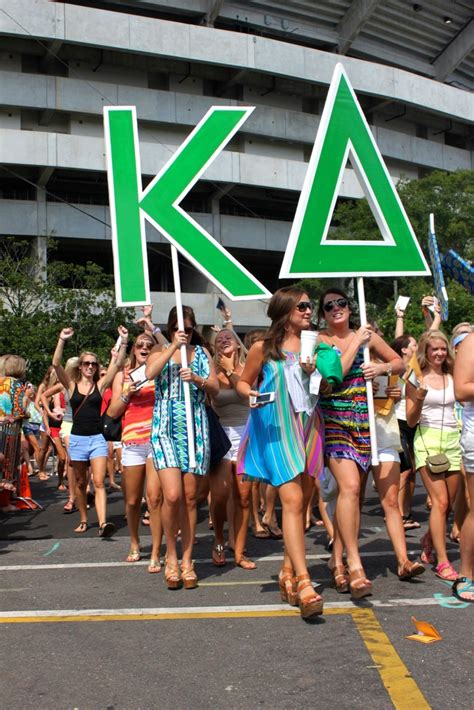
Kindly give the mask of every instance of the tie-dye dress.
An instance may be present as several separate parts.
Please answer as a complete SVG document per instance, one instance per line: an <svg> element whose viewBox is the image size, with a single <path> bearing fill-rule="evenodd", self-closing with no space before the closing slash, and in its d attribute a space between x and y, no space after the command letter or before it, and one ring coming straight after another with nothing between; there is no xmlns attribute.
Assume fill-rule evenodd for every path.
<svg viewBox="0 0 474 710"><path fill-rule="evenodd" d="M274 486L279 486L292 480L300 474L305 472L314 477L319 477L323 468L323 424L317 405L309 416L306 412L295 412L287 389L284 371L285 361L268 360L263 366L258 391L263 392L275 392L275 401L260 408L251 409L238 452L237 473L245 475L248 479L266 482ZM298 360L299 353L284 351L287 359L293 362Z"/></svg>
<svg viewBox="0 0 474 710"><path fill-rule="evenodd" d="M353 460L364 471L369 470L371 455L370 436L366 387L366 383L361 368L363 361L363 348L360 348L349 371L344 377L341 387L335 390L327 397L321 397L319 401L325 425L325 458L331 458Z"/></svg>
<svg viewBox="0 0 474 710"><path fill-rule="evenodd" d="M180 376L181 365L169 360L155 381L155 402L153 411L151 437L153 463L157 470L168 468L179 468L183 472L190 471L197 475L207 475L209 467L210 449L208 420L205 408L205 392L193 383L190 384L191 398L193 414L196 467L192 470L189 465L189 452L183 382ZM194 374L205 379L210 375L209 361L205 351L197 344L193 358L189 366Z"/></svg>

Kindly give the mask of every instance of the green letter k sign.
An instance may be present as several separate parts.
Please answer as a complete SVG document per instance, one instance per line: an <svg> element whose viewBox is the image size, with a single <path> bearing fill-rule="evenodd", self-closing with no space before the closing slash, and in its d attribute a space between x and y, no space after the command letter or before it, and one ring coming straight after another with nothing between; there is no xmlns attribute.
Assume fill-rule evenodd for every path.
<svg viewBox="0 0 474 710"><path fill-rule="evenodd" d="M212 107L169 161L142 192L136 114L135 107L106 107L104 112L115 278L118 305L142 305L150 302L144 218L157 229L198 269L232 299L241 300L270 296L269 292L227 251L180 207L180 203L200 177L252 112L254 108Z"/></svg>

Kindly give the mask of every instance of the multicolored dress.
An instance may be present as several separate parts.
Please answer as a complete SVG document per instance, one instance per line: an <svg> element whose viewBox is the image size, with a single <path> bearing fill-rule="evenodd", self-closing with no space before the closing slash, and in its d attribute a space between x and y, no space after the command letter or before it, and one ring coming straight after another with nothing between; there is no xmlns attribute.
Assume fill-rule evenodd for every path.
<svg viewBox="0 0 474 710"><path fill-rule="evenodd" d="M274 486L279 486L292 480L300 474L305 472L314 477L319 477L323 469L323 459L324 429L318 406L314 408L311 414L295 412L286 383L284 371L285 360L269 360L264 363L258 390L262 392L275 392L275 401L262 407L250 410L249 418L245 427L237 458L237 473L252 479L264 481ZM299 359L299 354L284 350L287 362L293 363Z"/></svg>
<svg viewBox="0 0 474 710"><path fill-rule="evenodd" d="M208 474L210 452L208 419L205 409L205 392L194 384L190 384L192 408L193 412L196 467L191 470L189 462L188 440L183 382L180 377L181 365L169 360L155 381L155 402L153 412L151 436L152 453L154 465L157 470L168 468L179 468L183 472L191 472L198 475ZM189 366L194 374L205 379L210 375L209 360L202 346L196 345L194 356Z"/></svg>
<svg viewBox="0 0 474 710"><path fill-rule="evenodd" d="M364 472L370 468L371 454L370 436L366 384L361 368L364 361L363 354L363 348L360 348L349 371L344 377L341 387L326 397L321 397L319 401L325 425L325 456L329 458L346 459L353 460ZM333 348L340 353L339 349Z"/></svg>

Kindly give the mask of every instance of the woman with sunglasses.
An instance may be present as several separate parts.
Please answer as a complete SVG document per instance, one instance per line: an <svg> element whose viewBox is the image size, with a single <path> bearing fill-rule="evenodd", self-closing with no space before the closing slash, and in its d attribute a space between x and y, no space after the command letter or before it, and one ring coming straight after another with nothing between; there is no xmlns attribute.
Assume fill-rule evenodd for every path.
<svg viewBox="0 0 474 710"><path fill-rule="evenodd" d="M210 452L209 428L205 407L206 395L213 396L217 394L219 386L212 357L203 346L201 337L196 330L196 323L193 309L183 305L184 331L178 330L176 307L172 308L169 314L167 328L170 345L151 354L146 364L146 378L155 380L155 403L153 413L151 439L153 462L163 491L162 522L166 537L166 555L165 580L169 589L177 589L184 585L185 589L194 589L199 582L192 560L192 554L197 518L196 504L197 482L196 477L208 473ZM194 422L194 435L196 466L191 468L189 462L189 450L186 421L186 413L183 384L189 382ZM182 548L181 570L178 563L176 539L181 528ZM182 368L180 348L186 345L188 367Z"/></svg>
<svg viewBox="0 0 474 710"><path fill-rule="evenodd" d="M123 371L116 373L112 388L112 399L107 412L113 419L122 416L122 479L125 501L127 522L130 533L130 548L126 561L132 563L137 562L141 559L139 529L143 491L146 480L148 506L152 539L152 549L148 572L153 573L160 572L161 520L160 510L161 502L161 492L159 480L154 471L150 441L152 417L155 398L154 383L146 379L144 369L153 348L156 344L152 335L144 332L137 336L129 360Z"/></svg>
<svg viewBox="0 0 474 710"><path fill-rule="evenodd" d="M315 362L300 362L301 331L310 328L312 308L308 295L300 288L286 287L277 291L270 300L267 313L272 322L267 334L250 348L245 366L237 386L238 393L249 400L251 410L238 455L238 473L277 486L283 510L283 536L285 547L284 560L279 575L279 584L282 599L293 605L298 604L303 618L321 614L323 609L323 598L315 592L309 576L305 556L304 517L313 485L313 478L321 473L323 464L323 432L316 401L308 393L308 378L315 370ZM260 393L274 393L274 401L267 404L258 404ZM302 407L296 397L296 392L303 393Z"/></svg>
<svg viewBox="0 0 474 710"><path fill-rule="evenodd" d="M421 539L422 551L421 560L426 563L434 563L433 546L437 557L435 569L436 576L447 581L456 581L457 573L448 559L446 547L446 526L448 511L453 507L459 483L461 463L460 433L455 414L455 398L453 376L454 359L446 336L440 331L431 331L424 332L419 341L416 355L421 372L421 378L417 379L414 373L408 378L406 408L408 425L417 427L414 441L415 463L432 503L429 520L429 530ZM448 460L448 467L444 472L436 473L429 468L428 457L444 453Z"/></svg>
<svg viewBox="0 0 474 710"><path fill-rule="evenodd" d="M66 388L73 413L73 422L69 445L69 454L76 480L76 502L80 515L80 522L73 532L81 534L88 530L86 493L88 464L90 463L95 489L95 504L99 525L99 537L109 537L115 530L114 524L106 521L106 494L104 483L106 474L108 447L101 430L101 413L102 394L109 387L118 371L124 364L128 339L128 330L120 325L118 331L121 340L119 352L116 357L112 357L105 376L100 379L98 370L99 364L95 353L85 351L80 354L76 373L69 375L61 364L65 342L71 339L74 334L73 328L62 328L53 357L53 363L60 381Z"/></svg>
<svg viewBox="0 0 474 710"><path fill-rule="evenodd" d="M360 520L360 496L363 482L371 464L370 458L371 450L366 389L366 380L382 375L400 374L403 370L403 362L393 350L367 325L354 330L350 321L351 312L346 294L338 288L330 288L322 294L319 301L319 318L326 321L328 327L320 332L320 339L340 353L344 377L342 385L320 400L325 426L325 455L328 466L338 485L338 493L334 522L334 541L332 557L329 564L336 590L341 593L349 591L357 599L370 595L372 588L363 568L358 548L358 539ZM364 364L363 347L366 343L370 346L371 353L377 361ZM343 560L344 547L347 553L348 577Z"/></svg>

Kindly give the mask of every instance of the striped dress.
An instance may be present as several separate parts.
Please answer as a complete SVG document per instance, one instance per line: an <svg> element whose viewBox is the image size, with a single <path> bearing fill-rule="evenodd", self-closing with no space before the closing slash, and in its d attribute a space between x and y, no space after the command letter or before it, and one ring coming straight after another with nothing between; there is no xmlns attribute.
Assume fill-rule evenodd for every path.
<svg viewBox="0 0 474 710"><path fill-rule="evenodd" d="M284 370L284 361L269 360L263 364L259 392L275 392L275 401L260 408L251 409L238 452L237 473L243 474L250 479L263 481L275 486L279 486L292 480L300 474L305 472L317 478L323 470L323 428L322 421L317 405L310 416L305 412L298 413L294 411L286 385ZM298 360L300 353L285 351L286 358L293 361Z"/></svg>
<svg viewBox="0 0 474 710"><path fill-rule="evenodd" d="M189 465L186 415L183 383L179 374L181 366L170 360L166 364L161 373L155 380L155 402L153 412L151 438L153 462L156 469L179 468L183 472L191 472L198 475L204 475L208 473L210 453L208 418L205 409L205 392L194 384L190 384L192 408L193 412L196 466L193 470ZM210 373L209 360L203 348L197 344L195 348L194 356L189 366L194 374L206 379Z"/></svg>
<svg viewBox="0 0 474 710"><path fill-rule="evenodd" d="M321 397L319 401L325 425L325 454L326 458L346 459L353 460L364 471L369 470L371 457L370 437L366 385L361 368L363 361L363 348L360 348L349 371L344 377L341 387L326 397Z"/></svg>

